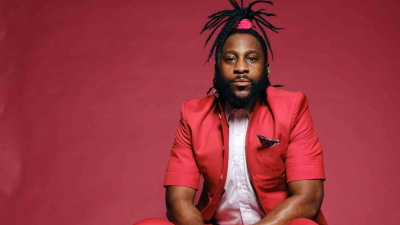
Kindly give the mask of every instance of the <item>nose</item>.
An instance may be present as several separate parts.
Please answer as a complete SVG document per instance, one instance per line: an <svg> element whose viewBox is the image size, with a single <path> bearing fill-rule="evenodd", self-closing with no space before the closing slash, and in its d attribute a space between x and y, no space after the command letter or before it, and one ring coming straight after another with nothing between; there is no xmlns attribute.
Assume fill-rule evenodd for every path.
<svg viewBox="0 0 400 225"><path fill-rule="evenodd" d="M249 70L247 62L246 63L245 59L240 59L236 62L234 70L234 74L240 74L249 73Z"/></svg>

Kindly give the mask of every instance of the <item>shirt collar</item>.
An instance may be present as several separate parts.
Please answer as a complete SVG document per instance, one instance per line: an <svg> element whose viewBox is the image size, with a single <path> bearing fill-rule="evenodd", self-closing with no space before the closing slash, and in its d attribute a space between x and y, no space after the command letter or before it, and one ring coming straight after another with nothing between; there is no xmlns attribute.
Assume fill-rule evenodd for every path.
<svg viewBox="0 0 400 225"><path fill-rule="evenodd" d="M241 109L239 109L234 107L226 101L225 102L225 114L228 124L229 122L229 118L231 114L236 112L237 111ZM257 101L254 101L250 102L243 108L244 110L247 114L250 119L250 117L251 113L256 102Z"/></svg>

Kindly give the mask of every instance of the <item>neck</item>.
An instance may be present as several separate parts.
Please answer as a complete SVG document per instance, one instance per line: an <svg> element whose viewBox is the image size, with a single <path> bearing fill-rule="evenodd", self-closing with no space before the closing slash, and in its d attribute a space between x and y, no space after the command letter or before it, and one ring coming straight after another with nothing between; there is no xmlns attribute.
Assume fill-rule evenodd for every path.
<svg viewBox="0 0 400 225"><path fill-rule="evenodd" d="M236 107L236 106L231 104L227 101L224 99L222 99L222 101L224 108L225 108L229 111L230 111L236 108L237 109L242 108L249 112L250 113L251 113L256 103L258 98L256 100L250 101L246 103L246 104L241 107Z"/></svg>

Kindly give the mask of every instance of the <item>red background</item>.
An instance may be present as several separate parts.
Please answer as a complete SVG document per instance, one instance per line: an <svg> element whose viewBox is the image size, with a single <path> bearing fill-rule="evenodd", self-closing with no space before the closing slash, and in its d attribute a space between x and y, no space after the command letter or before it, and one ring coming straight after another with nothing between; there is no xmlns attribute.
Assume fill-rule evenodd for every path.
<svg viewBox="0 0 400 225"><path fill-rule="evenodd" d="M179 107L183 100L204 97L213 79L213 62L204 65L210 46L202 49L208 34L198 35L211 13L231 7L227 0L186 1L182 0L161 1L103 0L90 1L66 0L1 0L0 33L0 224L41 224L45 225L129 224L148 217L165 217L163 180L168 158L179 118ZM398 142L400 82L398 70L400 32L398 28L400 3L396 0L368 1L363 0L305 1L276 1L271 10L279 16L271 21L277 26L286 27L280 33L270 35L276 60L271 63L272 84L285 84L287 90L303 91L310 100L310 109L323 146L326 175L325 196L322 208L329 224L396 224L399 220L399 151Z"/></svg>

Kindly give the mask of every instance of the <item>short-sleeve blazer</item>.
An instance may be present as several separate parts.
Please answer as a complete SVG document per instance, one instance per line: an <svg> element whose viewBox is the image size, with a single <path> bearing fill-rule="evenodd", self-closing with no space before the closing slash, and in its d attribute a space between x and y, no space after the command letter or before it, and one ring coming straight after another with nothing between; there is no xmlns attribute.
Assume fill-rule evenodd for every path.
<svg viewBox="0 0 400 225"><path fill-rule="evenodd" d="M307 97L301 92L293 92L269 86L266 91L268 105L258 99L251 114L247 130L245 146L247 164L251 182L266 213L270 212L273 208L288 197L287 183L295 180L314 179L325 179L322 148L310 114ZM200 199L197 206L201 213L204 221L209 221L215 212L219 199L223 193L227 174L229 153L229 129L221 102L215 105L215 95L210 95L203 98L186 101L181 104L181 118L177 129L166 172L164 186L177 185L198 189L200 174L205 179ZM267 138L280 140L280 144L269 148L263 148L257 136L259 134ZM321 211L315 221L319 224L327 224Z"/></svg>

